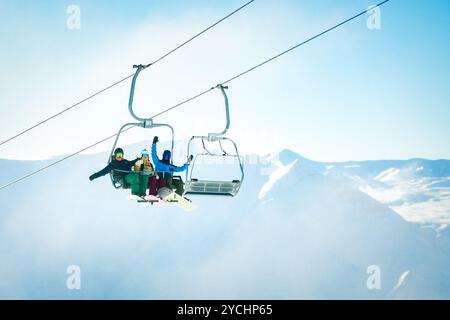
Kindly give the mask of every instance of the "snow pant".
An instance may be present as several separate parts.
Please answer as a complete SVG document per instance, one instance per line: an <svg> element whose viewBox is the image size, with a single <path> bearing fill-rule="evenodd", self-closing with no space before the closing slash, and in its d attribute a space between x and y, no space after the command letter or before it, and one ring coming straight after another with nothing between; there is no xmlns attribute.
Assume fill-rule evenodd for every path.
<svg viewBox="0 0 450 320"><path fill-rule="evenodd" d="M149 178L148 186L149 184L149 194L152 195L156 196L159 189L163 187L166 187L166 183L164 179L154 175Z"/></svg>
<svg viewBox="0 0 450 320"><path fill-rule="evenodd" d="M146 191L149 177L146 175L142 175L135 173L128 173L124 178L124 182L131 187L131 192L133 195L144 196L146 195Z"/></svg>
<svg viewBox="0 0 450 320"><path fill-rule="evenodd" d="M167 187L172 190L176 190L175 191L178 195L182 196L184 192L184 184L182 180L180 179L172 179L174 178L170 176L166 176L165 179Z"/></svg>

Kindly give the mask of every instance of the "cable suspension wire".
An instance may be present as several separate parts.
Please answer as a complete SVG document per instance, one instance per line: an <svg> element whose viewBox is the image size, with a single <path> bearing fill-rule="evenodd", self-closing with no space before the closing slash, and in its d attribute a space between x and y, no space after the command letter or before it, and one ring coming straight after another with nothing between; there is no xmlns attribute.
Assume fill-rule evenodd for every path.
<svg viewBox="0 0 450 320"><path fill-rule="evenodd" d="M17 138L49 121L74 108L89 100L106 91L112 88L134 76L134 73L133 73L110 85L102 89L70 106L47 118L22 131L15 135L7 139L0 143L0 147L1 146Z"/></svg>
<svg viewBox="0 0 450 320"><path fill-rule="evenodd" d="M125 77L100 90L60 111L53 115L48 117L37 123L1 142L0 145L1 146L15 139L36 128L53 119L70 110L71 110L89 100L114 87L133 77L135 73L133 73ZM195 35L160 57L154 61L145 66L148 67L154 65L181 48L200 36L235 14L256 0L250 0L235 10Z"/></svg>
<svg viewBox="0 0 450 320"><path fill-rule="evenodd" d="M256 65L225 81L220 84L224 85L252 71L280 57L312 41L317 38L322 36L359 17L374 9L375 7L379 7L391 0L385 0L376 5L357 14L337 24L318 34L280 53Z"/></svg>
<svg viewBox="0 0 450 320"><path fill-rule="evenodd" d="M117 136L117 134L114 134L101 140L82 149L78 151L66 156L39 169L28 174L9 183L1 187L0 186L0 191L8 187L28 178L41 172L66 160L71 158L79 154L100 144ZM130 127L128 128L123 130L122 133L134 128L135 127Z"/></svg>
<svg viewBox="0 0 450 320"><path fill-rule="evenodd" d="M227 80L216 86L201 92L179 103L156 114L150 118L154 118L172 110L181 106L187 103L204 95L213 90L218 86L223 85L232 81L258 68L307 43L339 27L351 21L372 10L376 7L379 7L391 0L386 0L376 5L357 14L352 17L347 19L304 41L252 67L232 77ZM87 150L97 145L113 138L117 136L117 134L114 134L78 151L59 160L50 164L27 175L0 187L0 191L10 186L36 174L49 168L55 165ZM131 129L131 127L123 131Z"/></svg>
<svg viewBox="0 0 450 320"><path fill-rule="evenodd" d="M324 31L319 33L300 43L266 60L222 82L216 86L217 87L224 85L233 81L256 69L261 67L266 64L310 42L319 37L324 35L341 26L348 23L353 20L363 15L372 10L376 7L379 7L391 0L385 0L376 5L373 6L369 9L367 9L329 28ZM213 87L198 94L177 104L158 113L154 117L159 116L174 109L179 107L184 104L209 92L215 88Z"/></svg>
<svg viewBox="0 0 450 320"><path fill-rule="evenodd" d="M151 64L155 64L166 57L182 47L195 39L211 29L217 25L230 17L250 4L256 0L251 0L244 4L243 5L224 17L208 27L194 36L178 46L159 58Z"/></svg>

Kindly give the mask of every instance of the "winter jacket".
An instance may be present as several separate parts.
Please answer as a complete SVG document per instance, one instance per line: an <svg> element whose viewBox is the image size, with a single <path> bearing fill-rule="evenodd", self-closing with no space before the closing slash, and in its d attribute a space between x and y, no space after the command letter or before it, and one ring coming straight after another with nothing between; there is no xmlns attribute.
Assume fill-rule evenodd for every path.
<svg viewBox="0 0 450 320"><path fill-rule="evenodd" d="M152 164L148 158L141 158L143 159L139 159L134 166L134 171L138 172L145 171L154 171L153 165Z"/></svg>
<svg viewBox="0 0 450 320"><path fill-rule="evenodd" d="M113 170L130 171L131 171L131 169L136 163L139 159L136 159L131 161L123 159L122 161L112 160L105 168L98 172L90 176L90 180L94 180L95 179L103 176L113 171L114 179L115 178L120 178L126 175L128 173L126 172L115 171Z"/></svg>
<svg viewBox="0 0 450 320"><path fill-rule="evenodd" d="M151 149L151 153L153 162L155 165L155 170L159 173L163 172L172 177L174 172L181 172L186 170L189 166L187 163L180 167L175 166L171 164L167 164L163 162L158 158L156 148L156 144L153 144Z"/></svg>

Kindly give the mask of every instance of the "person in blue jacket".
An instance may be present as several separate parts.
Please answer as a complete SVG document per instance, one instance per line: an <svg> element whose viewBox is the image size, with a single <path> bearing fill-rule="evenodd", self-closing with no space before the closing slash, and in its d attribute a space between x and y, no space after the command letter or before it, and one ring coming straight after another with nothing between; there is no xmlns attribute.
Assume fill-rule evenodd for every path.
<svg viewBox="0 0 450 320"><path fill-rule="evenodd" d="M152 160L155 166L155 170L158 174L159 178L163 178L166 182L166 186L170 189L175 190L176 193L182 196L184 192L184 185L183 180L173 179L173 172L182 172L186 170L189 166L193 158L191 154L187 163L180 167L178 167L170 163L171 157L171 151L166 149L163 153L162 159L159 159L157 154L156 145L158 143L159 139L156 135L153 140L152 149L151 147Z"/></svg>

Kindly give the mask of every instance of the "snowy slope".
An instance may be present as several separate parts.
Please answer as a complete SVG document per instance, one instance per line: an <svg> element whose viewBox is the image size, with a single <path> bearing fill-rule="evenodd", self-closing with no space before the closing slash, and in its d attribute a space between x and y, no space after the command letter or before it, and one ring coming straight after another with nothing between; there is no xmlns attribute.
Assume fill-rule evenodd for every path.
<svg viewBox="0 0 450 320"><path fill-rule="evenodd" d="M391 188L393 181L406 181L402 166L396 162L376 163L319 163L303 158L287 149L267 162L247 165L245 182L237 198L194 198L200 208L189 215L173 207L160 208L139 206L125 199L127 192L113 190L107 177L91 182L86 178L104 165L106 154L77 157L0 193L0 298L59 298L68 299L91 298L312 298L357 298L368 299L391 298L450 298L450 276L448 266L450 243L447 229L442 229L440 238L433 229L406 221L395 210L395 206L368 195L362 186ZM44 164L1 160L0 165L4 174L0 179L1 184ZM442 179L448 174L448 162L440 168L423 160L423 169L414 171L414 177ZM82 272L82 290L66 290L66 267L73 264L80 265ZM379 266L382 273L381 290L367 290L367 268L370 264ZM393 170L381 174L390 168L399 169L399 173L392 176Z"/></svg>
<svg viewBox="0 0 450 320"><path fill-rule="evenodd" d="M408 221L430 223L447 226L450 222L450 160L438 160L412 159L403 161L366 161L355 163L328 164L334 166L325 172L329 174L336 175L351 179L359 189L382 203L386 204Z"/></svg>

